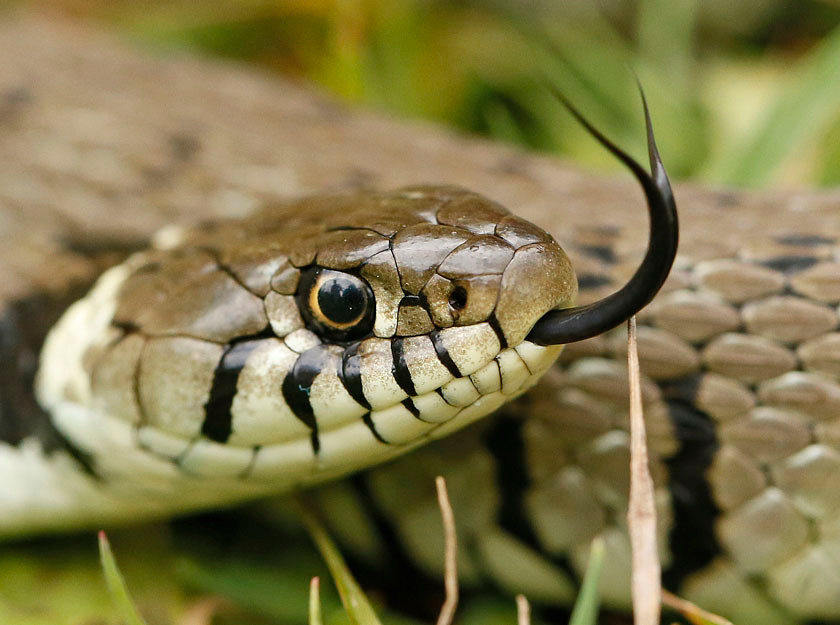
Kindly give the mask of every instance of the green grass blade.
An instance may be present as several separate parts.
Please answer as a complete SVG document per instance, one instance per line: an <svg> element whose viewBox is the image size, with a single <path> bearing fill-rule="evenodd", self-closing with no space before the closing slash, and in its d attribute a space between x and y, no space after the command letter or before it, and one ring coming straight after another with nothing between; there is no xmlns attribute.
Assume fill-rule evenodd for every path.
<svg viewBox="0 0 840 625"><path fill-rule="evenodd" d="M182 557L176 561L175 572L178 579L193 592L223 596L239 606L267 618L270 622L303 625L309 620L308 607L309 595L306 580L320 573L320 567L310 566L308 561L289 549L283 549L289 557L264 561L235 557L227 558L220 561L211 561L207 559ZM338 597L325 588L320 597L323 614L342 609ZM320 564L318 556L313 553L311 558Z"/></svg>
<svg viewBox="0 0 840 625"><path fill-rule="evenodd" d="M754 186L765 185L770 182L782 163L802 147L818 141L840 114L840 91L836 88L840 81L840 28L836 28L821 43L800 61L789 73L794 77L781 91L781 95L747 143L730 150L709 166L708 174L711 178L730 184Z"/></svg>
<svg viewBox="0 0 840 625"><path fill-rule="evenodd" d="M314 576L311 581L310 588L309 613L309 625L323 625L321 613L320 592L320 578Z"/></svg>
<svg viewBox="0 0 840 625"><path fill-rule="evenodd" d="M98 538L101 564L108 588L120 617L126 625L147 625L137 610L130 596L124 580L115 560L108 540L104 531L99 531Z"/></svg>
<svg viewBox="0 0 840 625"><path fill-rule="evenodd" d="M698 0L641 0L639 4L637 24L637 38L640 54L661 73L672 81L678 81L677 90L684 91L691 72L692 60L698 4Z"/></svg>
<svg viewBox="0 0 840 625"><path fill-rule="evenodd" d="M322 556L332 576L350 621L354 625L381 625L380 621L365 595L353 577L336 545L315 513L302 499L298 497L297 501L301 517L312 539Z"/></svg>
<svg viewBox="0 0 840 625"><path fill-rule="evenodd" d="M569 625L597 625L600 604L599 589L600 578L603 566L605 551L605 546L602 538L597 538L592 541L587 569L569 621Z"/></svg>

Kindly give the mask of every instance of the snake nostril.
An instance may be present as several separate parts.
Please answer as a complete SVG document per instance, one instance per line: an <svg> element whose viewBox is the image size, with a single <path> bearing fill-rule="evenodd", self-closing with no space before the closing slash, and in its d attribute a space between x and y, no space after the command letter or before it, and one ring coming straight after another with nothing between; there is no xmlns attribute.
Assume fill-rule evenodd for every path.
<svg viewBox="0 0 840 625"><path fill-rule="evenodd" d="M449 295L449 304L452 309L458 311L462 310L466 307L467 301L467 292L465 288L461 286L456 286Z"/></svg>

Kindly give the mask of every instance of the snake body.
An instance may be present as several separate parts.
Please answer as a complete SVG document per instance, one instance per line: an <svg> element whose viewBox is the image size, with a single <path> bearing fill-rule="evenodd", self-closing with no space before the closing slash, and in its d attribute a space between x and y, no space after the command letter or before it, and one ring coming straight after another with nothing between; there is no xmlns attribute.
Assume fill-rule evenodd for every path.
<svg viewBox="0 0 840 625"><path fill-rule="evenodd" d="M750 259L748 250L681 266L666 289L640 317L639 344L651 471L656 488L659 541L666 587L739 623L792 623L807 619L840 620L840 512L838 422L840 335L837 331L837 248L824 233L785 242L763 240L773 255ZM388 519L411 558L434 576L443 571L441 538L430 538L429 526L438 527L435 494L429 485L435 474L446 474L459 522L461 578L479 582L489 576L510 592L524 592L541 601L572 603L585 570L592 539L605 539L607 558L600 591L608 604L629 608L631 555L626 526L629 485L629 422L625 332L615 331L596 339L566 346L558 364L528 394L503 409L497 419L366 475L362 490L370 502L360 512L342 484L325 490L320 501L339 519ZM360 551L384 550L371 525L343 527L338 521L332 527ZM581 296L597 298L581 280Z"/></svg>
<svg viewBox="0 0 840 625"><path fill-rule="evenodd" d="M449 180L481 191L543 227L560 241L577 275L580 305L600 299L627 281L644 249L645 223L631 218L626 184L573 171L546 159L336 110L331 104L284 84L193 61L151 61L89 34L28 21L0 30L2 101L0 108L0 275L0 463L4 479L0 523L6 534L134 519L257 496L267 489L257 480L240 479L257 468L258 451L237 420L236 397L221 392L210 398L216 376L238 371L237 385L249 378L248 355L279 359L316 347L310 335L278 312L292 309L280 262L264 264L258 247L232 257L226 243L286 211L289 198L328 188L399 188L418 180ZM666 584L677 592L740 623L788 623L808 619L840 619L840 496L835 477L840 460L839 197L831 193L734 193L679 187L683 239L677 263L661 294L638 318L644 394ZM461 534L461 573L464 583L490 581L540 601L568 603L574 595L593 536L604 536L608 557L601 592L610 605L628 605L629 547L624 529L628 448L623 336L616 332L568 346L541 382L494 417L356 479L323 487L319 497L348 548L370 556L388 549L377 531L383 521L392 527L401 547L420 568L438 575L442 550L431 475L446 474ZM297 215L320 214L312 226L330 247L361 235L318 226L353 207L385 202L415 204L414 192L426 198L411 227L438 226L440 197L483 206L485 227L510 217L496 204L462 189L424 187L393 192L332 194L327 208L298 203ZM389 441L390 422L366 407L353 417L358 441L386 457L420 440L446 433L448 423L425 423L401 402L410 396L390 370L383 412L416 428L407 441ZM202 345L206 359L184 362L167 375L189 378L191 394L148 392L136 370L187 343ZM182 281L184 301L196 305L223 290L252 310L199 319L184 308L162 317L160 274ZM411 309L415 292L387 295L391 338L408 329L473 330ZM272 443L300 453L313 480L331 475L313 464L313 423L289 413L285 438ZM69 364L41 370L40 402L60 417L51 422L32 393L42 340L67 307L71 307L45 348L70 355ZM485 318L475 324L488 351L487 397L507 390L495 352L499 334ZM67 444L68 427L89 405L112 405L120 418L91 423ZM545 286L517 304L531 310L527 323L570 296ZM426 394L453 382L456 377L425 344L436 370ZM374 229L364 259L387 255L381 241L390 231ZM128 281L138 283L146 309L122 300ZM209 215L246 219L221 229L196 222ZM528 369L517 363L511 398L531 382ZM205 422L206 408L230 403L230 418ZM176 424L168 416L173 405L188 406L194 417ZM125 492L106 492L103 475L124 477ZM341 423L317 431L323 450ZM358 277L361 257L352 266L320 265ZM470 274L476 292L499 284ZM337 373L345 354L322 354ZM536 372L557 354L550 347L533 367ZM178 225L162 231L149 251L150 235L169 221ZM507 255L519 253L520 243L503 239ZM283 244L308 254L299 236ZM105 441L124 453L96 454ZM184 281L187 267L200 270L197 282ZM255 383L249 402L266 401ZM304 257L287 276L314 264ZM488 235L461 224L470 239ZM513 352L529 367L532 353ZM99 287L72 307L99 278ZM448 252L466 243L455 237ZM446 349L464 375L465 365ZM453 427L471 419L452 416ZM105 309L86 305L99 297Z"/></svg>

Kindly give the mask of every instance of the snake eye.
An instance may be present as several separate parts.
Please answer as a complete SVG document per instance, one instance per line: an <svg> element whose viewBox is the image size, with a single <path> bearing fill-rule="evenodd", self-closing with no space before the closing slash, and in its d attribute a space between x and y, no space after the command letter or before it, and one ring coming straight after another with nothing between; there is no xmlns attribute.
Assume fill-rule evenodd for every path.
<svg viewBox="0 0 840 625"><path fill-rule="evenodd" d="M369 333L372 327L374 311L374 297L368 284L360 278L351 274L326 269L314 268L305 272L301 281L303 287L299 296L300 307L308 323L318 332L328 338L338 340L351 340Z"/></svg>

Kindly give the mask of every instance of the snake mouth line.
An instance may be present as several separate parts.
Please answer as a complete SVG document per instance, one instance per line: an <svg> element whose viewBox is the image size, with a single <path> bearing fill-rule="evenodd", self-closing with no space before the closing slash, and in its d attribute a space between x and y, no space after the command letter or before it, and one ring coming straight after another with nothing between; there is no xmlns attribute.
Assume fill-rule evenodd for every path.
<svg viewBox="0 0 840 625"><path fill-rule="evenodd" d="M428 441L443 437L485 416L532 386L552 364L561 351L562 347L543 347L524 341L515 347L503 349L488 363L470 375L455 377L430 391L402 399L386 407L373 407L362 415L330 429L319 429L317 449L309 435L271 445L239 447L199 437L189 440L172 435L150 425L131 424L76 404L65 402L55 407L56 424L76 446L95 459L95 468L103 489L118 498L142 496L179 509L201 507L308 485L333 478L400 455ZM183 493L185 482L189 484L190 493L172 502L173 489Z"/></svg>

